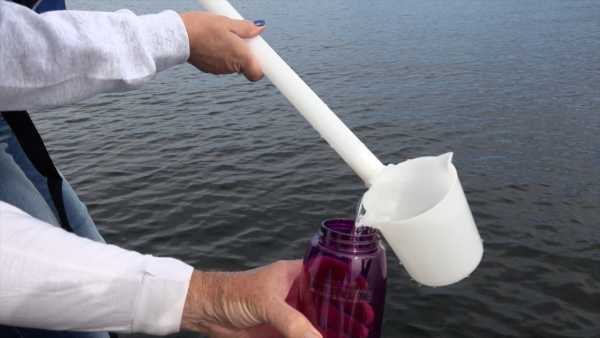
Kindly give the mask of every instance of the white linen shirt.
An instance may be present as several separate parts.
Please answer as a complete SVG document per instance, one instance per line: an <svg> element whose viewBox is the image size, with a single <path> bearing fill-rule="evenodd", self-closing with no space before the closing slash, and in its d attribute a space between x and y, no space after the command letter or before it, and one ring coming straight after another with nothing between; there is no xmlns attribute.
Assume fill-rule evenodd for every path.
<svg viewBox="0 0 600 338"><path fill-rule="evenodd" d="M193 268L177 259L154 257L81 238L32 217L14 206L0 201L0 324L56 330L137 332L162 335L179 331L184 304ZM139 87L160 71L186 61L190 55L188 37L181 18L174 11L165 11L157 14L138 16L127 10L112 12L56 11L38 14L20 5L0 0L0 111L21 110L71 103L102 92L127 90Z"/></svg>

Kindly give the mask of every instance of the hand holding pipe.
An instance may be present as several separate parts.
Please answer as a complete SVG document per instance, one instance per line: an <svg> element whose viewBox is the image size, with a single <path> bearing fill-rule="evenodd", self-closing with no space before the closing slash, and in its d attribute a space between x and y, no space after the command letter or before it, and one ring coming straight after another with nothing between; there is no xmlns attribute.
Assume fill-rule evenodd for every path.
<svg viewBox="0 0 600 338"><path fill-rule="evenodd" d="M355 172L364 182L367 187L371 185L374 179L384 166L375 156L317 95L266 42L262 37L258 37L247 40L249 48L257 59L262 68L263 72L321 136ZM208 11L234 19L243 19L227 0L198 0Z"/></svg>

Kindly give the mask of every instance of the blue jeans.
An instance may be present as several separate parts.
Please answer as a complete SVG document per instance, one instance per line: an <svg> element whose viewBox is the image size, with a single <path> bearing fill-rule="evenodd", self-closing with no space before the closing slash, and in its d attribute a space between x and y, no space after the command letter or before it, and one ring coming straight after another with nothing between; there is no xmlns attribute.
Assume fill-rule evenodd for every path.
<svg viewBox="0 0 600 338"><path fill-rule="evenodd" d="M58 216L48 190L45 177L41 176L27 158L5 121L0 116L0 200L15 206L23 210L34 217L54 225L59 226ZM88 212L86 206L81 202L68 182L63 180L62 190L65 209L70 224L76 234L97 241L104 242ZM54 331L4 326L0 325L0 338L108 338L108 332L76 332Z"/></svg>

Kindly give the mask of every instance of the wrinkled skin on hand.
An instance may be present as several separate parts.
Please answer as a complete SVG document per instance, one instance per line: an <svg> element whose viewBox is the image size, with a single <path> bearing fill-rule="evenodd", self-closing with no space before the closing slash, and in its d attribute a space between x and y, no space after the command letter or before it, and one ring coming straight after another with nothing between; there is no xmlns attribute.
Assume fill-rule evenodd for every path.
<svg viewBox="0 0 600 338"><path fill-rule="evenodd" d="M183 315L182 328L207 334L212 338L321 338L320 334L303 315L286 302L286 298L293 306L298 293L298 283L294 283L301 275L303 262L299 261L281 261L259 268L243 272L194 272L190 284Z"/></svg>

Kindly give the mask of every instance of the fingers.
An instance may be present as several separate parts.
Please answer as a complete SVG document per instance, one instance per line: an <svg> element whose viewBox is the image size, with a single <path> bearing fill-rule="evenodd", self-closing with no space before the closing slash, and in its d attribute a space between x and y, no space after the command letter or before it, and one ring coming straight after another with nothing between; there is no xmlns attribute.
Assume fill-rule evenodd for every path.
<svg viewBox="0 0 600 338"><path fill-rule="evenodd" d="M294 280L286 298L286 302L292 306L297 308L299 306L298 301L301 291L301 285L302 281L300 276Z"/></svg>
<svg viewBox="0 0 600 338"><path fill-rule="evenodd" d="M345 313L351 314L352 318L358 321L367 326L371 325L375 318L375 313L372 306L367 302L362 301L354 303L351 302L347 302L342 305Z"/></svg>
<svg viewBox="0 0 600 338"><path fill-rule="evenodd" d="M307 296L312 298L309 301L314 310L307 315L310 320L317 325L321 325L318 329L327 329L333 332L339 332L357 338L364 338L368 336L369 332L369 328L373 321L374 317L374 313L371 306L365 302L356 302L340 301L314 294Z"/></svg>
<svg viewBox="0 0 600 338"><path fill-rule="evenodd" d="M268 313L269 323L272 325L287 338L322 338L322 336L301 313L296 310L283 301L280 301L275 304L277 305L270 308Z"/></svg>
<svg viewBox="0 0 600 338"><path fill-rule="evenodd" d="M369 326L374 322L375 316L374 310L370 304L364 300L362 294L368 290L368 280L360 274L352 276L352 262L345 261L326 256L321 256L315 258L305 265L305 287L299 287L302 291L299 308L303 310L312 322L325 324L320 328L328 330L323 334L328 338L337 337L334 333L340 333L355 337L363 338L369 335ZM314 310L306 312L307 308Z"/></svg>
<svg viewBox="0 0 600 338"><path fill-rule="evenodd" d="M262 68L261 67L257 60L252 54L249 49L245 44L243 47L243 54L241 67L240 72L243 73L246 78L250 81L256 81L260 80L263 76Z"/></svg>
<svg viewBox="0 0 600 338"><path fill-rule="evenodd" d="M232 48L234 57L232 58L230 63L224 64L224 69L217 71L217 73L227 73L238 72L243 74L250 81L259 81L263 76L262 70L260 65L250 50L245 41L232 34L231 39Z"/></svg>
<svg viewBox="0 0 600 338"><path fill-rule="evenodd" d="M230 31L234 33L240 37L245 39L252 38L260 34L264 30L264 26L260 27L255 25L253 22L246 20L233 20L233 18L230 22Z"/></svg>
<svg viewBox="0 0 600 338"><path fill-rule="evenodd" d="M294 279L302 273L303 264L303 260L299 259L297 260L286 260L282 261L286 264L287 270L288 278L293 279Z"/></svg>
<svg viewBox="0 0 600 338"><path fill-rule="evenodd" d="M325 329L327 330L323 330L323 334L324 338L354 338L345 335L342 333L334 331L336 330Z"/></svg>
<svg viewBox="0 0 600 338"><path fill-rule="evenodd" d="M188 61L201 71L213 74L243 73L249 81L256 81L262 78L263 74L260 65L251 52L244 39L255 37L263 31L264 27L256 25L250 21L230 19L226 17L202 12L191 12L180 14L188 34L190 46L190 55Z"/></svg>
<svg viewBox="0 0 600 338"><path fill-rule="evenodd" d="M239 330L233 335L230 337L241 338L281 338L281 333L280 333L270 325L264 324L259 326L258 326L247 329Z"/></svg>
<svg viewBox="0 0 600 338"><path fill-rule="evenodd" d="M249 81L258 81L263 77L263 73L259 63L253 55L247 45L244 43L243 47L240 48L242 53L242 62L240 72L244 74ZM253 22L245 20L230 20L230 31L239 37L239 38L246 39L252 38L257 36L264 30L264 26L262 27L256 26Z"/></svg>
<svg viewBox="0 0 600 338"><path fill-rule="evenodd" d="M349 333L350 337L365 338L369 335L369 328L365 325L351 316L341 311L333 304L329 304L327 314L328 320L326 321L328 329L332 330L336 332L340 332Z"/></svg>

